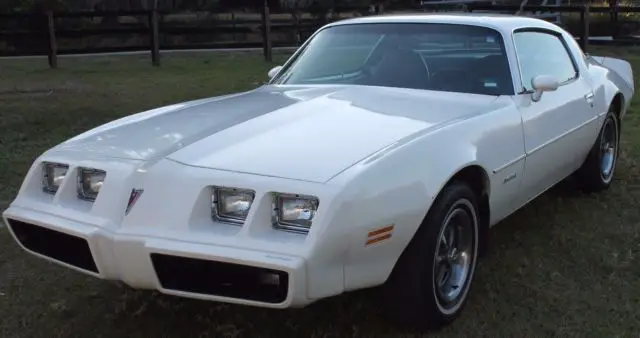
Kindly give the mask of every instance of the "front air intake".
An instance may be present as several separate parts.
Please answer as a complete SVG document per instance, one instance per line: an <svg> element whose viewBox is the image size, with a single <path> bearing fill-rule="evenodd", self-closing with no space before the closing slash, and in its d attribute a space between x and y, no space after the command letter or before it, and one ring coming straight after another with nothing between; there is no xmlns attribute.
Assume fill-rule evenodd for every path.
<svg viewBox="0 0 640 338"><path fill-rule="evenodd" d="M218 296L277 304L286 300L288 290L289 277L287 272L263 268L216 261L152 253L151 259L160 283L164 289L200 294Z"/></svg>
<svg viewBox="0 0 640 338"><path fill-rule="evenodd" d="M8 223L11 230L15 235L20 244L29 250L52 259L95 273L99 273L97 267L93 259L88 243L85 239L46 228L36 225L12 219L8 219Z"/></svg>

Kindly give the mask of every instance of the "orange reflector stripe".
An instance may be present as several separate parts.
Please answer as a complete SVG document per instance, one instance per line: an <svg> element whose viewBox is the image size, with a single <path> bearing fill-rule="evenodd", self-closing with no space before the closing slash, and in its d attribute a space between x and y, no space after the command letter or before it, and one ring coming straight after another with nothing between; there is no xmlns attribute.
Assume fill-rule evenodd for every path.
<svg viewBox="0 0 640 338"><path fill-rule="evenodd" d="M377 237L367 240L366 244L364 245L368 245L372 244L385 240L389 239L392 236L391 233L387 233L387 234Z"/></svg>
<svg viewBox="0 0 640 338"><path fill-rule="evenodd" d="M392 231L394 227L394 225L389 225L382 228L372 231L368 233L368 237L371 237L375 236L388 232Z"/></svg>

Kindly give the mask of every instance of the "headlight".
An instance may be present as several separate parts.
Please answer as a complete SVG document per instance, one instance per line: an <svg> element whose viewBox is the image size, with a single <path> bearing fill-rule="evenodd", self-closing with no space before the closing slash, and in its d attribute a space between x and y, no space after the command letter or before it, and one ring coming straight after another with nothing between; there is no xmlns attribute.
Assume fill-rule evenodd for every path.
<svg viewBox="0 0 640 338"><path fill-rule="evenodd" d="M229 223L242 224L247 216L255 196L255 191L251 190L243 189L219 187L214 187L212 193L212 217L217 221Z"/></svg>
<svg viewBox="0 0 640 338"><path fill-rule="evenodd" d="M43 191L48 193L55 194L60 186L65 177L68 170L68 165L56 163L43 163Z"/></svg>
<svg viewBox="0 0 640 338"><path fill-rule="evenodd" d="M95 200L103 184L103 182L106 176L106 172L102 170L87 168L78 168L78 183L77 187L78 197L81 199L93 201Z"/></svg>
<svg viewBox="0 0 640 338"><path fill-rule="evenodd" d="M298 232L308 232L311 226L313 218L314 218L320 201L316 197L310 196L283 194L276 194L275 199L274 213L275 217L274 222L274 227Z"/></svg>

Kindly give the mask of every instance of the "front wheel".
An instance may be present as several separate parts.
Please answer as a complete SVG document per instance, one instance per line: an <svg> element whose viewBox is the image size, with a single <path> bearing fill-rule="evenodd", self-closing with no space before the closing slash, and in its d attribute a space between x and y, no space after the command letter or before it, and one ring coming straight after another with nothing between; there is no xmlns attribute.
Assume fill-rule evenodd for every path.
<svg viewBox="0 0 640 338"><path fill-rule="evenodd" d="M385 287L386 305L390 317L400 324L423 330L438 328L452 321L461 311L466 302L476 266L478 253L478 209L476 196L469 186L460 182L455 182L445 187L434 203L420 227L398 261Z"/></svg>

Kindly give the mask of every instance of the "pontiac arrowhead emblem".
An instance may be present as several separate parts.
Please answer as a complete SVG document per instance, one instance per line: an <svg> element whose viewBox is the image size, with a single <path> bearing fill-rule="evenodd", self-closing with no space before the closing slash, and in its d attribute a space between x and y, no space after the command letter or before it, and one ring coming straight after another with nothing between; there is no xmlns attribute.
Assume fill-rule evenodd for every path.
<svg viewBox="0 0 640 338"><path fill-rule="evenodd" d="M129 199L128 204L125 211L125 215L127 215L133 207L139 198L142 194L144 190L142 189L132 189Z"/></svg>

